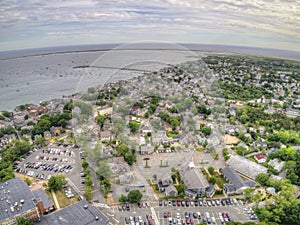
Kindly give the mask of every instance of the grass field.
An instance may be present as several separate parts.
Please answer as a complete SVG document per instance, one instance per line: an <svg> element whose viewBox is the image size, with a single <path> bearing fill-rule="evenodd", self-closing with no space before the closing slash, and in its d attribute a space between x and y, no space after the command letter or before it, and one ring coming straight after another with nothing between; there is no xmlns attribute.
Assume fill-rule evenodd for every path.
<svg viewBox="0 0 300 225"><path fill-rule="evenodd" d="M73 204L79 201L77 196L75 196L72 198L68 199L65 194L64 191L60 190L62 191L58 191L55 193L59 204L61 208L63 208ZM49 197L52 201L52 203L53 201L54 203L53 198L50 191L46 190L46 192Z"/></svg>

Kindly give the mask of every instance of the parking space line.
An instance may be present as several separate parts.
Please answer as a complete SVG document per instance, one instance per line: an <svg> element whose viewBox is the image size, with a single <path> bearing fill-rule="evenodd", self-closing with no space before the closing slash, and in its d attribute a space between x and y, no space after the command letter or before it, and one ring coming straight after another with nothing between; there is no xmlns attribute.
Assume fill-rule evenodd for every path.
<svg viewBox="0 0 300 225"><path fill-rule="evenodd" d="M155 220L156 225L159 225L159 222L155 211L153 207L150 207L151 212L154 217L154 222Z"/></svg>

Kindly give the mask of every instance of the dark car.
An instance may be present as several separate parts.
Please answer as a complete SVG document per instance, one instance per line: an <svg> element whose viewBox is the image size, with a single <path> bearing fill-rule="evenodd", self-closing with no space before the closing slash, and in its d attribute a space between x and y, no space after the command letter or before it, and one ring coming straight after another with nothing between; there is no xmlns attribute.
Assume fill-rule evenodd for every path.
<svg viewBox="0 0 300 225"><path fill-rule="evenodd" d="M159 201L159 206L162 206L162 201Z"/></svg>

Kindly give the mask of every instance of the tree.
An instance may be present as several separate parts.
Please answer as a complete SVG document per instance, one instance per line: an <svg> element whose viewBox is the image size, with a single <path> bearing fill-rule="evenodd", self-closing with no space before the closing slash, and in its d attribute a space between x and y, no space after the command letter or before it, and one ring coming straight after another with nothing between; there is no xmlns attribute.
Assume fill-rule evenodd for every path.
<svg viewBox="0 0 300 225"><path fill-rule="evenodd" d="M262 174L258 174L255 179L255 181L262 185L266 185L269 179L269 175L267 174L266 174L260 173Z"/></svg>
<svg viewBox="0 0 300 225"><path fill-rule="evenodd" d="M104 179L100 181L100 185L102 186L104 194L106 195L110 190L111 186L111 184L109 180L105 178L106 179Z"/></svg>
<svg viewBox="0 0 300 225"><path fill-rule="evenodd" d="M120 202L126 202L127 201L127 197L124 195L122 193L118 200Z"/></svg>
<svg viewBox="0 0 300 225"><path fill-rule="evenodd" d="M60 174L59 175L53 176L49 179L48 184L48 186L49 190L57 192L55 191L57 191L62 189L65 184L66 186L67 182L67 181L64 175Z"/></svg>
<svg viewBox="0 0 300 225"><path fill-rule="evenodd" d="M2 115L9 118L12 116L11 112L6 111L2 111Z"/></svg>
<svg viewBox="0 0 300 225"><path fill-rule="evenodd" d="M94 87L90 87L89 89L88 87L88 93L90 94L94 94L95 92L95 88Z"/></svg>
<svg viewBox="0 0 300 225"><path fill-rule="evenodd" d="M84 170L88 168L89 164L85 159L82 163L82 167Z"/></svg>
<svg viewBox="0 0 300 225"><path fill-rule="evenodd" d="M208 168L209 173L212 175L213 175L215 170L214 167L213 168L212 166Z"/></svg>
<svg viewBox="0 0 300 225"><path fill-rule="evenodd" d="M92 188L89 186L85 186L84 190L84 194L87 200L90 201L92 200Z"/></svg>
<svg viewBox="0 0 300 225"><path fill-rule="evenodd" d="M20 217L17 221L17 225L34 225L34 223L28 219L23 217Z"/></svg>
<svg viewBox="0 0 300 225"><path fill-rule="evenodd" d="M251 201L252 195L254 190L250 188L248 188L244 190L245 199L249 201L250 199Z"/></svg>
<svg viewBox="0 0 300 225"><path fill-rule="evenodd" d="M139 200L141 200L143 196L141 192L138 190L131 190L128 195L127 197L129 202L132 203L137 203L141 201Z"/></svg>
<svg viewBox="0 0 300 225"><path fill-rule="evenodd" d="M46 140L44 137L40 136L38 137L36 137L35 140L35 144L40 146L45 145L43 144L47 141Z"/></svg>
<svg viewBox="0 0 300 225"><path fill-rule="evenodd" d="M213 176L209 178L209 183L214 184L216 183L216 177Z"/></svg>
<svg viewBox="0 0 300 225"><path fill-rule="evenodd" d="M100 115L95 118L95 119L98 125L102 127L103 127L104 121L105 121L105 117L101 115Z"/></svg>
<svg viewBox="0 0 300 225"><path fill-rule="evenodd" d="M32 182L29 178L25 178L25 180L24 180L27 184L29 187L32 183Z"/></svg>
<svg viewBox="0 0 300 225"><path fill-rule="evenodd" d="M139 129L140 125L140 123L134 120L131 120L128 125L129 125L129 127L132 133L136 133Z"/></svg>

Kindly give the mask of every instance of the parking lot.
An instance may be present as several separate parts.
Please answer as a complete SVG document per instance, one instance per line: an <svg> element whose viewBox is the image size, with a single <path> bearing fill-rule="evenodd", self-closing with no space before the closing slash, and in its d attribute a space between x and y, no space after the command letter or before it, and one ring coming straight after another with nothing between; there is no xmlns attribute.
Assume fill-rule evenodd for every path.
<svg viewBox="0 0 300 225"><path fill-rule="evenodd" d="M149 217L153 224L161 225L174 224L197 224L201 222L204 222L208 224L218 224L216 225L225 224L229 221L248 222L246 221L258 222L254 218L250 219L250 208L245 209L245 206L242 201L238 201L231 199L223 200L223 201L216 199L214 200L197 200L189 201L183 200L177 201L158 201L150 202L150 207L145 203L139 206L136 204L130 204L130 210L123 206L117 206L113 207L113 213L115 217L119 222L119 224L136 224L135 220L137 220L139 224L143 224L145 225L149 224Z"/></svg>
<svg viewBox="0 0 300 225"><path fill-rule="evenodd" d="M51 176L59 174L65 175L78 189L78 190L83 189L84 183L83 185L81 181L85 178L80 178L80 173L82 169L81 166L82 159L81 161L79 150L76 146L70 145L53 145L48 148L41 148L32 150L29 154L25 157L21 159L14 164L14 171L28 176L33 177L44 180L49 180Z"/></svg>

